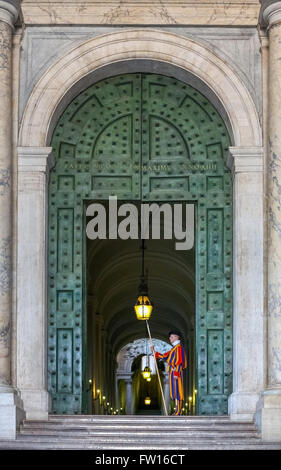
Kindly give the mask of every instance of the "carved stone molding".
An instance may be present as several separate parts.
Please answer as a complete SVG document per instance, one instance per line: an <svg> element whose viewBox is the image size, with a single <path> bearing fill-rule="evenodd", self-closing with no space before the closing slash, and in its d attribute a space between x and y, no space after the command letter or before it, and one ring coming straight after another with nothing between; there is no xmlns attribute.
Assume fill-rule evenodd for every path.
<svg viewBox="0 0 281 470"><path fill-rule="evenodd" d="M273 1L275 2L270 2L270 3L263 11L263 17L265 22L268 26L268 28L281 23L281 1Z"/></svg>
<svg viewBox="0 0 281 470"><path fill-rule="evenodd" d="M263 147L229 147L229 152L227 164L232 171L233 177L236 173L245 172L263 172Z"/></svg>
<svg viewBox="0 0 281 470"><path fill-rule="evenodd" d="M20 4L19 0L9 0L11 1L0 0L0 21L3 21L7 23L14 29L14 25L17 20L19 13Z"/></svg>

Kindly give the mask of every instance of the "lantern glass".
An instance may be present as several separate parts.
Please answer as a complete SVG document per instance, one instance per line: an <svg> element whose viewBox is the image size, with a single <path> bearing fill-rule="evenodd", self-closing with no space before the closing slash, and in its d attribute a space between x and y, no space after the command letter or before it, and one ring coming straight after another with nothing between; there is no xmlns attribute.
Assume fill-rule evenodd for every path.
<svg viewBox="0 0 281 470"><path fill-rule="evenodd" d="M146 379L150 378L151 374L151 372L150 368L146 366L143 371L142 374L144 379Z"/></svg>
<svg viewBox="0 0 281 470"><path fill-rule="evenodd" d="M151 404L151 400L149 396L145 398L145 403L146 405L150 405Z"/></svg>
<svg viewBox="0 0 281 470"><path fill-rule="evenodd" d="M138 320L149 320L153 308L148 296L144 295L140 295L137 300L136 304L134 308L135 308L136 315Z"/></svg>

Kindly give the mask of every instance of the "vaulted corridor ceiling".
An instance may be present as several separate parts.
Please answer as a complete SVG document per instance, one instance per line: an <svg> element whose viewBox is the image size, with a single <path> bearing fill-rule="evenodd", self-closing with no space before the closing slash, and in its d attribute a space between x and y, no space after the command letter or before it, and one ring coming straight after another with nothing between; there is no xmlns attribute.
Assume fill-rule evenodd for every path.
<svg viewBox="0 0 281 470"><path fill-rule="evenodd" d="M88 247L87 258L87 270L88 294L96 294L97 310L104 320L104 327L108 332L108 339L114 351L118 351L123 345L135 339L143 337L146 332L145 322L138 321L133 308L137 297L141 267L141 259L140 240L87 240ZM145 261L145 269L148 269L148 281L149 295L154 305L150 321L151 330L155 338L166 340L168 332L175 326L181 330L186 337L187 330L194 329L195 285L194 250L188 251L175 251L174 240L146 240Z"/></svg>

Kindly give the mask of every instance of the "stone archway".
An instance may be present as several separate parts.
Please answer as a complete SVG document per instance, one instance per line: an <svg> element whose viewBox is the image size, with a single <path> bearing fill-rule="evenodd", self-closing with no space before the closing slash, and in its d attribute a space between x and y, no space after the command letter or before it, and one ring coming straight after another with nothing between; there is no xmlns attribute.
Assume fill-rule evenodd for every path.
<svg viewBox="0 0 281 470"><path fill-rule="evenodd" d="M127 414L131 414L134 410L134 405L132 385L133 385L132 368L133 363L136 358L141 355L147 355L148 351L148 345L147 347L148 340L147 338L143 338L134 341L122 347L118 353L116 359L117 363L116 378L116 405L118 409L121 405L125 409ZM164 353L170 349L170 345L162 340L153 339L153 343L157 351ZM169 394L168 381L164 379L164 395L167 404L169 400ZM119 391L119 381L124 381L126 385L124 397Z"/></svg>
<svg viewBox="0 0 281 470"><path fill-rule="evenodd" d="M39 194L37 201L38 219L36 229L32 234L34 242L35 253L41 253L39 276L33 270L30 274L28 296L19 295L19 330L25 317L36 318L37 324L30 344L36 343L39 334L43 339L47 336L45 329L46 309L45 259L46 235L46 180L45 175L48 171L50 148L46 148L58 118L76 84L82 84L83 78L109 63L115 63L145 58L155 62L172 64L174 68L184 69L195 76L216 96L224 111L232 132L232 141L236 148L231 148L230 153L235 176L235 196L234 283L235 287L234 304L235 341L234 360L234 393L230 403L230 410L233 416L252 417L257 399L257 389L262 390L262 368L252 368L253 354L249 352L243 336L243 311L251 311L251 316L246 318L248 322L259 323L258 344L263 337L262 322L262 298L256 295L257 283L262 294L262 276L257 273L257 264L262 266L262 236L257 240L258 234L262 232L262 180L261 176L262 164L261 133L256 110L249 92L232 69L207 48L190 39L170 33L151 30L130 30L102 36L88 41L77 47L51 67L38 83L31 96L24 113L20 135L19 160L19 230L25 230L28 238L27 220L32 216L34 207L31 203L33 193ZM25 400L28 417L44 417L48 411L48 395L46 391L46 380L45 367L46 353L44 340L38 365L28 377L35 376L31 383L27 383L22 373L18 374L18 385ZM19 338L18 358L24 357L24 368L33 352L31 347L21 354L25 341L24 327ZM27 261L24 255L26 248L26 241L20 239L18 269L21 274ZM19 293L26 289L26 280L21 279L20 274L18 287ZM249 262L242 266L240 255L242 251L247 252L246 257ZM259 196L249 203L248 190ZM238 347L243 349L244 355L241 364L238 354ZM40 286L35 295L33 287L40 278ZM256 241L254 253L254 263L252 241L253 237ZM244 370L251 371L245 381ZM256 279L254 288L249 279ZM246 191L243 181L249 182ZM38 305L40 314L36 316ZM28 194L24 189L29 186ZM254 339L257 345L257 334ZM249 269L252 274L249 278Z"/></svg>
<svg viewBox="0 0 281 470"><path fill-rule="evenodd" d="M198 414L227 414L227 398L232 390L232 192L230 171L226 167L227 152L230 142L226 127L220 115L205 97L194 88L174 78L156 74L137 73L121 75L99 81L78 95L68 106L58 121L51 141L56 165L50 176L49 195L48 273L48 361L49 389L52 395L54 413L68 414L85 412L84 398L86 337L84 331L86 322L85 303L86 290L85 281L87 277L84 242L85 213L83 205L97 199L106 200L109 195L117 195L119 200L161 202L188 201L196 204L196 266L192 281L196 286L196 357ZM100 298L101 289L93 288L97 293L100 308L106 303L103 313L106 317L116 315L119 321L116 290L122 292L121 303L126 302L131 292L131 278L136 273L128 263L125 278L120 267L115 276L126 283L117 287L113 280L107 284L113 286L112 293L105 287L104 298ZM125 313L121 330L126 331L132 320ZM162 281L172 285L173 280L168 277ZM182 278L182 289L189 290ZM116 327L116 336L123 335ZM176 301L176 292L170 296ZM153 283L155 293L158 283ZM173 301L169 307L173 311Z"/></svg>

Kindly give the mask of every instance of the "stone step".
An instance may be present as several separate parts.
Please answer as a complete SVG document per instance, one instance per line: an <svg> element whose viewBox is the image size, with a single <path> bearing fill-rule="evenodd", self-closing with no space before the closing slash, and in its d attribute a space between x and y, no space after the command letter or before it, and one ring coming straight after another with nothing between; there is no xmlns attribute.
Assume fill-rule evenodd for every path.
<svg viewBox="0 0 281 470"><path fill-rule="evenodd" d="M47 422L26 421L21 425L21 429L65 429L74 428L78 430L87 428L88 430L95 429L131 430L131 431L144 429L155 430L159 429L161 430L166 429L170 431L173 430L196 430L194 429L203 430L208 430L215 429L228 431L243 430L247 430L251 431L257 429L253 423L223 423L219 424L209 423L181 423L174 421L163 425L156 423L143 424L142 422L136 423L119 423L87 422L83 423L79 422L62 422L64 421L53 422L45 421Z"/></svg>
<svg viewBox="0 0 281 470"><path fill-rule="evenodd" d="M210 417L202 419L202 417L194 417L190 418L182 417L161 417L161 419L148 419L143 417L127 416L116 417L100 416L78 416L80 417L62 416L53 416L47 421L29 421L25 420L21 426L20 431L22 435L48 435L67 436L74 437L78 435L83 436L95 436L110 435L112 439L116 435L128 436L133 434L139 436L148 434L159 438L167 435L170 439L171 434L183 437L194 436L214 436L218 437L222 435L226 437L232 436L233 438L258 437L256 428L253 422L244 422L232 421L227 417Z"/></svg>
<svg viewBox="0 0 281 470"><path fill-rule="evenodd" d="M256 432L244 432L240 431L234 432L220 432L213 430L215 431L192 431L186 432L180 431L171 433L171 431L155 431L151 432L141 431L137 431L133 433L129 431L118 432L119 435L122 434L122 438L130 438L134 433L135 439L142 439L147 441L148 439L171 440L171 435L173 440L185 439L194 437L195 438L218 438L223 437L224 439L245 438L259 438ZM95 439L107 437L114 441L116 437L116 430L103 432L99 431L90 431L92 432L84 431L63 431L41 430L38 432L34 432L31 430L21 430L21 437L40 436L55 436L58 438L64 437L63 438L90 439L95 438Z"/></svg>
<svg viewBox="0 0 281 470"><path fill-rule="evenodd" d="M164 421L152 420L148 421L146 420L136 419L132 420L128 419L116 420L117 419L103 420L92 420L82 419L77 420L67 419L59 419L55 420L51 419L47 421L24 421L24 426L36 426L41 425L54 426L58 425L71 426L99 426L108 427L112 426L121 427L125 426L130 427L137 427L141 426L148 427L159 427L161 428L166 427L170 428L174 426L179 427L186 427L191 426L206 427L210 428L215 426L222 427L240 428L241 427L256 428L253 422L222 420L220 421L204 420L196 420L192 421L188 420L183 420L178 417L172 417Z"/></svg>
<svg viewBox="0 0 281 470"><path fill-rule="evenodd" d="M268 449L281 450L281 443L266 443L261 441L254 422L232 421L226 416L183 416L179 417L153 416L140 416L120 415L122 416L51 415L47 421L33 421L25 420L21 426L16 441L0 441L0 449L52 449L127 450L154 450L217 449L225 450L236 449Z"/></svg>
<svg viewBox="0 0 281 470"><path fill-rule="evenodd" d="M110 440L109 442L95 440L91 442L83 440L80 442L76 440L55 439L53 440L35 439L27 441L23 441L21 437L14 441L0 442L0 449L6 449L53 450L77 450L81 449L88 450L171 450L257 450L281 450L281 445L277 443L270 443L258 442L255 440L234 440L224 441L205 439L194 439L179 443L165 443L137 442L119 439L119 441L114 443Z"/></svg>
<svg viewBox="0 0 281 470"><path fill-rule="evenodd" d="M64 421L71 420L95 421L99 420L104 421L117 421L122 420L147 422L156 420L160 422L164 421L168 421L168 422L172 419L191 421L204 421L209 422L214 421L219 422L223 421L230 422L236 422L230 420L229 416L224 415L222 416L213 415L203 416L171 416L149 415L77 415L49 415L49 421L64 420Z"/></svg>
<svg viewBox="0 0 281 470"><path fill-rule="evenodd" d="M65 427L61 427L59 428L20 428L20 432L23 436L28 434L33 435L39 434L58 435L69 434L69 433L92 435L94 436L98 434L114 435L117 433L127 435L133 434L158 435L166 434L171 435L171 433L175 434L190 435L198 434L199 436L206 433L211 435L215 433L220 436L225 435L225 437L238 435L253 436L258 436L256 429L223 429L191 428L184 429L174 428L168 429L138 428L127 429L113 428L87 428Z"/></svg>

